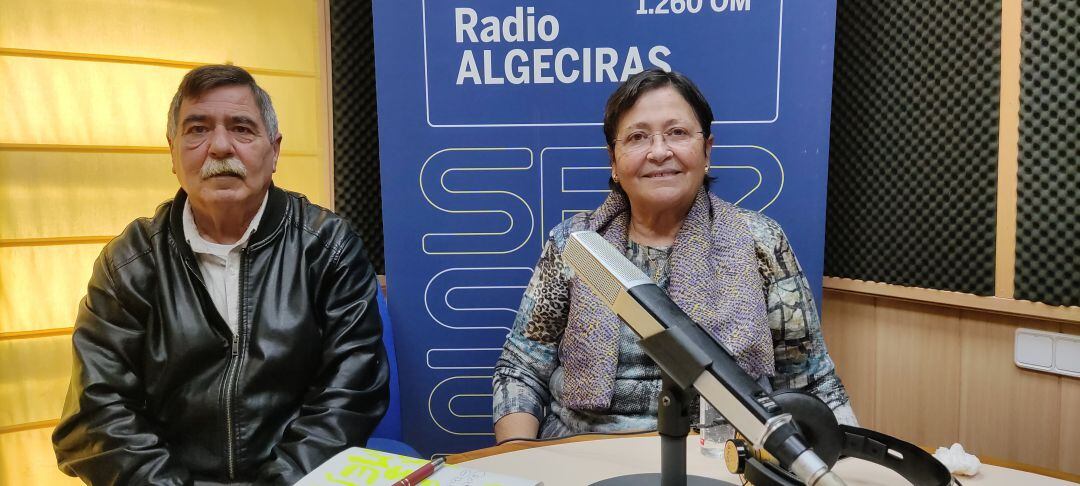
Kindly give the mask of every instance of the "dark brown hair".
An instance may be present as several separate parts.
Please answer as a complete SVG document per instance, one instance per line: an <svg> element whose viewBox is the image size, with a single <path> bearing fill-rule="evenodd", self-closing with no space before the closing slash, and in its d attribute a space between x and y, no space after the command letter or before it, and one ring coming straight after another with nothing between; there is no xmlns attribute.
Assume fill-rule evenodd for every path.
<svg viewBox="0 0 1080 486"><path fill-rule="evenodd" d="M249 87L254 97L268 135L272 138L278 134L278 121L269 94L258 85L250 73L240 67L229 65L204 65L191 70L183 78L172 100L168 115L167 135L171 139L175 136L181 103L185 99L196 99L213 89L225 86L245 86Z"/></svg>

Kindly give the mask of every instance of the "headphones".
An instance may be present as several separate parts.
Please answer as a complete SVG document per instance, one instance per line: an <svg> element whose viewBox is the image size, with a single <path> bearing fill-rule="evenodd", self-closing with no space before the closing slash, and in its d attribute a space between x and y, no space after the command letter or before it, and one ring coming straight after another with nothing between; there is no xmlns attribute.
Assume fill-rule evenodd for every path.
<svg viewBox="0 0 1080 486"><path fill-rule="evenodd" d="M852 457L879 464L896 472L916 486L938 486L961 485L951 475L946 467L924 450L907 442L872 430L839 424L829 407L816 397L796 390L781 390L770 396L786 412L791 414L795 423L816 454L831 468L841 457ZM744 479L755 486L794 486L803 484L799 479L779 466L777 461L765 451L754 447L739 434L735 439L729 440L725 447L725 462L730 473L743 475Z"/></svg>

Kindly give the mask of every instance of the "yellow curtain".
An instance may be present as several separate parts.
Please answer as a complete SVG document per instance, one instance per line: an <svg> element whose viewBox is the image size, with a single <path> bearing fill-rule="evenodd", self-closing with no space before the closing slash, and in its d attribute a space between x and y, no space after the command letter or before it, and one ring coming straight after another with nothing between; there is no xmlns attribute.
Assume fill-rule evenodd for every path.
<svg viewBox="0 0 1080 486"><path fill-rule="evenodd" d="M248 68L271 95L281 121L283 150L275 180L280 186L307 194L316 204L332 206L332 170L329 157L325 0L3 0L0 4L0 106L6 114L0 118L0 484L79 484L57 471L49 437L62 408L70 371L70 334L79 299L84 295L91 266L104 244L134 218L151 215L154 207L174 194L178 185L171 171L165 135L166 109L182 75L193 66L209 63L230 63Z"/></svg>

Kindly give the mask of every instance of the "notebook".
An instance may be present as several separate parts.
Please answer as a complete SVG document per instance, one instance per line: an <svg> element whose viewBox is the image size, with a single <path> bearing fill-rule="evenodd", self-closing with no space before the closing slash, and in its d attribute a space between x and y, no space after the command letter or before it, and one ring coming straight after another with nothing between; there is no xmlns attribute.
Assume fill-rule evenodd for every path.
<svg viewBox="0 0 1080 486"><path fill-rule="evenodd" d="M321 465L298 482L295 486L389 486L428 462L426 460L358 447L353 447L339 453ZM507 475L492 473L450 464L444 466L428 478L421 482L419 486L543 486L542 482Z"/></svg>

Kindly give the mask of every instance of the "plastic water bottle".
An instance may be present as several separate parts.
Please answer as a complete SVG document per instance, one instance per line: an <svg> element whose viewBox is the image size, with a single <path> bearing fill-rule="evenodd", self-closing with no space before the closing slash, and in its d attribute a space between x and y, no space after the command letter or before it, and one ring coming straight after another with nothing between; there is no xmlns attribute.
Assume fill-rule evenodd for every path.
<svg viewBox="0 0 1080 486"><path fill-rule="evenodd" d="M734 428L708 401L701 397L700 402L699 422L701 425L699 439L701 453L709 457L722 458L726 441L734 437Z"/></svg>

